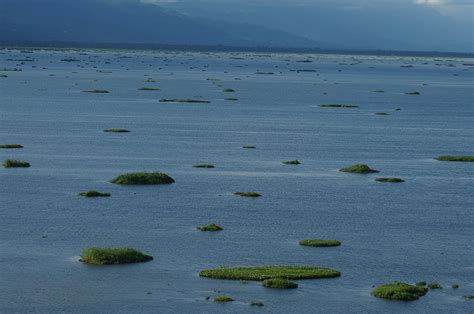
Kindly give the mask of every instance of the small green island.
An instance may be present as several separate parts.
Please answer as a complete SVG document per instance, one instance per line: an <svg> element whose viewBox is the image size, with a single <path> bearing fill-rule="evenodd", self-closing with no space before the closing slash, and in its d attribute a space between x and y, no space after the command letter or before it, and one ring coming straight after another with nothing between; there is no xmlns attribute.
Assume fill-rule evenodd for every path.
<svg viewBox="0 0 474 314"><path fill-rule="evenodd" d="M23 148L23 146L18 144L0 144L0 149L18 149Z"/></svg>
<svg viewBox="0 0 474 314"><path fill-rule="evenodd" d="M110 193L104 192L100 192L95 190L92 190L88 191L79 193L79 196L90 197L110 197L111 195Z"/></svg>
<svg viewBox="0 0 474 314"><path fill-rule="evenodd" d="M290 165L297 165L302 164L297 160L290 160L288 161L284 161L283 164Z"/></svg>
<svg viewBox="0 0 474 314"><path fill-rule="evenodd" d="M283 278L270 278L272 279L267 279L262 281L262 286L267 288L280 289L293 289L298 288L298 284L295 283Z"/></svg>
<svg viewBox="0 0 474 314"><path fill-rule="evenodd" d="M349 167L343 168L342 167L339 171L343 172L356 173L364 174L371 173L377 173L380 171L372 169L367 165L363 164L355 164Z"/></svg>
<svg viewBox="0 0 474 314"><path fill-rule="evenodd" d="M391 300L410 301L416 300L423 296L427 293L428 289L420 286L416 286L401 282L396 281L391 283L380 285L374 288L371 293L375 297L382 298Z"/></svg>
<svg viewBox="0 0 474 314"><path fill-rule="evenodd" d="M31 165L29 162L16 160L10 159L8 159L3 162L3 167L8 168L27 168L31 166Z"/></svg>
<svg viewBox="0 0 474 314"><path fill-rule="evenodd" d="M233 194L238 196L247 197L259 197L262 196L258 193L256 192L234 192Z"/></svg>
<svg viewBox="0 0 474 314"><path fill-rule="evenodd" d="M175 182L173 178L164 173L160 172L134 172L122 174L111 180L110 182L115 184L126 185L149 185L166 184L170 184Z"/></svg>
<svg viewBox="0 0 474 314"><path fill-rule="evenodd" d="M378 177L380 178L376 178L375 181L380 182L396 183L400 183L405 182L404 180L396 177Z"/></svg>
<svg viewBox="0 0 474 314"><path fill-rule="evenodd" d="M262 281L267 279L284 278L288 280L311 279L340 277L340 272L329 268L310 266L259 266L257 267L221 267L212 269L208 269L200 271L199 276L217 279L238 280Z"/></svg>
<svg viewBox="0 0 474 314"><path fill-rule="evenodd" d="M447 155L444 155L436 157L433 159L440 161L444 161L461 162L474 162L474 156L461 156Z"/></svg>
<svg viewBox="0 0 474 314"><path fill-rule="evenodd" d="M80 261L88 264L97 265L105 265L124 264L146 262L153 260L153 257L145 254L137 250L131 248L125 247L119 247L115 248L111 247L100 248L96 247L90 247L84 249L81 253L80 257Z"/></svg>
<svg viewBox="0 0 474 314"><path fill-rule="evenodd" d="M214 302L222 303L225 303L235 301L232 298L225 295L217 295L213 298Z"/></svg>
<svg viewBox="0 0 474 314"><path fill-rule="evenodd" d="M306 240L301 240L299 241L299 245L313 247L331 247L340 246L341 244L341 242L337 240L314 239L304 239Z"/></svg>
<svg viewBox="0 0 474 314"><path fill-rule="evenodd" d="M127 129L120 129L116 128L112 128L110 129L104 129L103 132L110 133L128 133L131 132Z"/></svg>
<svg viewBox="0 0 474 314"><path fill-rule="evenodd" d="M187 99L160 99L160 102L180 103L202 103L202 104L206 103L211 103L210 101L206 100Z"/></svg>
<svg viewBox="0 0 474 314"><path fill-rule="evenodd" d="M216 224L212 223L211 224L200 226L197 227L198 230L203 231L210 232L214 232L223 230L223 228Z"/></svg>

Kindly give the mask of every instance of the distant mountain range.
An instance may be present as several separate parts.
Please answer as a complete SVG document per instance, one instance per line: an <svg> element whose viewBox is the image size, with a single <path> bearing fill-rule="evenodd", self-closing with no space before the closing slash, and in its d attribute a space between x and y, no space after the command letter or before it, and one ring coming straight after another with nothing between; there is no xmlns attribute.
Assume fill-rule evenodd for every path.
<svg viewBox="0 0 474 314"><path fill-rule="evenodd" d="M122 43L131 44L135 43L177 45L215 45L251 47L255 46L278 47L317 47L317 42L279 30L268 29L264 27L240 23L230 23L202 18L194 18L171 11L152 4L146 4L136 0L121 1L93 0L0 0L0 41L7 42L54 42L97 43Z"/></svg>

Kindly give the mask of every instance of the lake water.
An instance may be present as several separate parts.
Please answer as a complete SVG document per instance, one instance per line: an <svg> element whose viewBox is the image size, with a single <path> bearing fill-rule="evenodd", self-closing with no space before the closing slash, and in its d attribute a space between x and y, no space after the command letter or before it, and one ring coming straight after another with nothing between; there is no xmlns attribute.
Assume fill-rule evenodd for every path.
<svg viewBox="0 0 474 314"><path fill-rule="evenodd" d="M226 313L236 312L301 313L393 312L472 313L474 302L461 296L474 293L474 236L473 163L442 162L432 159L439 155L474 155L473 96L474 68L472 59L326 55L104 51L36 51L2 50L0 56L0 68L21 68L22 72L0 72L8 77L0 78L0 143L20 143L24 149L0 149L1 160L12 158L31 162L31 168L0 169L1 312L77 312ZM299 289L280 291L264 288L257 282L226 281L198 277L199 270L220 266L313 265L335 268L343 273L340 278L298 281ZM130 246L154 256L154 262L114 266L89 266L78 261L81 250L88 246ZM418 280L441 282L444 289L432 290L415 302L380 300L369 295L373 286L397 280L413 283ZM107 182L122 172L163 170L177 181L168 186L119 186ZM312 248L299 246L297 241L308 238L339 239L343 245L333 248ZM338 172L339 168L362 162L382 172L368 175ZM210 104L160 103L160 98L189 98L210 100ZM93 189L113 193L110 198L87 199L76 194ZM214 222L225 228L216 234L197 231L196 226ZM394 184L374 182L377 176L403 177L406 183ZM211 301L215 294L225 294L237 300L225 305ZM261 198L234 197L234 191L258 191ZM321 108L319 104L353 104L360 108ZM103 133L105 128L127 128L131 133ZM192 164L214 163L215 169L195 169ZM109 94L82 93L86 89L107 89ZM262 300L264 308L249 307L249 300ZM296 167L281 162L297 158L302 163ZM161 91L138 91L139 87L159 87ZM222 88L233 88L235 93L224 93ZM242 149L243 145L255 145L257 149ZM450 287L455 282L461 286L456 291ZM405 95L416 90L421 95Z"/></svg>

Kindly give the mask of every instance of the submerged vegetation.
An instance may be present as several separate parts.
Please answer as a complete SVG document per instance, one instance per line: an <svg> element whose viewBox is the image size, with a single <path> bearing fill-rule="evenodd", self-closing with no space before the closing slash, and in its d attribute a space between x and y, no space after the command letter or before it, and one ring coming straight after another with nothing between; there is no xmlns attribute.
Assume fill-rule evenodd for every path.
<svg viewBox="0 0 474 314"><path fill-rule="evenodd" d="M121 129L113 128L111 129L105 129L104 132L115 133L126 133L130 132L130 131L126 129Z"/></svg>
<svg viewBox="0 0 474 314"><path fill-rule="evenodd" d="M341 104L322 104L318 106L322 107L337 108L358 108L360 107L355 105Z"/></svg>
<svg viewBox="0 0 474 314"><path fill-rule="evenodd" d="M444 155L433 158L439 161L446 161L463 162L474 162L474 156L459 156L447 155Z"/></svg>
<svg viewBox="0 0 474 314"><path fill-rule="evenodd" d="M88 191L79 193L80 196L91 197L109 197L112 195L109 193L104 192L100 192L93 190Z"/></svg>
<svg viewBox="0 0 474 314"><path fill-rule="evenodd" d="M31 166L29 162L16 160L10 159L8 159L3 162L3 166L6 168L16 168L14 167L26 168Z"/></svg>
<svg viewBox="0 0 474 314"><path fill-rule="evenodd" d="M393 177L379 177L381 178L376 178L375 181L382 182L396 183L400 183L405 182L405 181L399 178Z"/></svg>
<svg viewBox="0 0 474 314"><path fill-rule="evenodd" d="M120 175L109 182L116 184L127 185L145 185L166 184L170 184L176 181L165 173L157 172L136 172L132 173L127 173Z"/></svg>
<svg viewBox="0 0 474 314"><path fill-rule="evenodd" d="M145 254L137 250L131 248L125 247L114 248L110 247L103 248L91 247L83 250L80 256L80 261L90 264L97 265L119 264L123 264L145 262L153 260L153 257Z"/></svg>
<svg viewBox="0 0 474 314"><path fill-rule="evenodd" d="M290 165L298 165L301 163L297 160L290 160L288 161L284 161L283 164Z"/></svg>
<svg viewBox="0 0 474 314"><path fill-rule="evenodd" d="M331 247L340 246L341 244L341 242L337 240L333 240L315 239L304 239L306 240L301 240L300 239L299 244L303 246L318 247Z"/></svg>
<svg viewBox="0 0 474 314"><path fill-rule="evenodd" d="M364 164L356 164L349 167L343 168L342 167L339 171L343 172L358 173L364 173L362 174L369 173L378 173L379 171L372 169L368 166Z"/></svg>
<svg viewBox="0 0 474 314"><path fill-rule="evenodd" d="M329 268L306 266L263 266L259 267L238 267L232 268L226 267L222 267L211 269L203 270L198 274L202 277L206 277L218 279L241 280L245 280L260 281L268 279L283 278L290 280L306 279L327 278L336 277L340 276L340 272Z"/></svg>
<svg viewBox="0 0 474 314"><path fill-rule="evenodd" d="M0 149L16 149L23 148L23 146L18 144L0 144Z"/></svg>
<svg viewBox="0 0 474 314"><path fill-rule="evenodd" d="M374 288L371 293L375 297L393 300L409 301L416 300L421 296L425 295L428 289L423 287L411 285L406 283L396 281L396 282L381 285Z"/></svg>
<svg viewBox="0 0 474 314"><path fill-rule="evenodd" d="M234 192L233 194L238 196L247 197L259 197L262 196L258 193L256 192Z"/></svg>
<svg viewBox="0 0 474 314"><path fill-rule="evenodd" d="M160 99L160 102L164 102L181 103L210 103L210 101L206 100L187 99Z"/></svg>
<svg viewBox="0 0 474 314"><path fill-rule="evenodd" d="M216 224L212 223L212 224L205 225L197 227L198 230L203 231L212 231L210 232L220 231L224 229Z"/></svg>
<svg viewBox="0 0 474 314"><path fill-rule="evenodd" d="M264 287L278 289L294 289L298 287L298 284L295 283L283 278L273 278L271 279L267 279L262 282L262 286Z"/></svg>

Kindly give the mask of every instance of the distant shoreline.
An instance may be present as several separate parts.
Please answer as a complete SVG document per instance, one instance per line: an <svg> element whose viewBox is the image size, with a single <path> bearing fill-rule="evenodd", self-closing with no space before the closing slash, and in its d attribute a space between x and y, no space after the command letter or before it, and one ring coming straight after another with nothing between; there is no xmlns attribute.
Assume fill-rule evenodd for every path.
<svg viewBox="0 0 474 314"><path fill-rule="evenodd" d="M34 41L30 42L18 41L0 41L0 49L62 49L66 50L75 49L100 49L156 51L182 51L205 52L245 52L268 53L308 53L351 55L399 56L404 57L408 56L417 57L445 57L468 58L474 58L474 53L454 52L420 51L373 50L332 49L310 48L265 47L250 47L199 45L181 45L136 43L132 44L124 43L90 43L68 42L40 42Z"/></svg>

